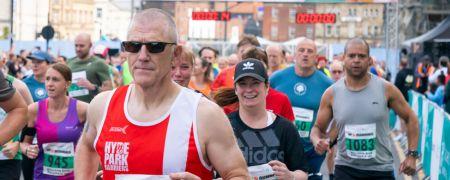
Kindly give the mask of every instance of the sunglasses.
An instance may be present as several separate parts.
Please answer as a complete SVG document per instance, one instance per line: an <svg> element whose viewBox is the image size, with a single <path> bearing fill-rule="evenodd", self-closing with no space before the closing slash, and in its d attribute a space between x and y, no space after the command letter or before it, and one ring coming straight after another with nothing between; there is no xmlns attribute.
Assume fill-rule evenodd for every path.
<svg viewBox="0 0 450 180"><path fill-rule="evenodd" d="M124 51L132 53L138 53L144 44L149 53L159 53L163 52L167 44L168 45L176 45L176 43L158 42L146 42L142 43L142 42L129 41L125 41L121 43Z"/></svg>

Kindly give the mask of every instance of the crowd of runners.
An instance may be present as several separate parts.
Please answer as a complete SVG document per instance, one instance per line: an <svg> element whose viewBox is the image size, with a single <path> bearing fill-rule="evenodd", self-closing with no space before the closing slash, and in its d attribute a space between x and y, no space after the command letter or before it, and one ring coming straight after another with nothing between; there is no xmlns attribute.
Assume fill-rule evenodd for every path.
<svg viewBox="0 0 450 180"><path fill-rule="evenodd" d="M159 9L148 9L137 13L131 22L126 41L121 42L122 50L113 55L104 48L93 48L89 34L79 34L75 40L76 57L68 60L54 58L46 52L37 50L23 57L31 61L31 74L22 80L6 72L0 73L0 145L0 179L20 179L22 173L24 179L195 179L323 179L320 170L323 163L327 165L330 179L396 179L394 172L414 175L416 171L418 132L417 118L399 89L378 75L370 72L375 63L370 54L370 47L363 38L353 38L346 43L344 53L336 59L330 60L320 56L315 41L306 38L298 42L294 52L287 52L280 46L274 44L263 48L253 35L244 35L237 45L237 52L227 57L220 57L218 51L211 47L203 47L197 54L189 47L178 43L177 28L173 19L169 14ZM403 120L408 140L408 152L399 169L395 171L393 152L388 119L390 109L394 110Z"/></svg>

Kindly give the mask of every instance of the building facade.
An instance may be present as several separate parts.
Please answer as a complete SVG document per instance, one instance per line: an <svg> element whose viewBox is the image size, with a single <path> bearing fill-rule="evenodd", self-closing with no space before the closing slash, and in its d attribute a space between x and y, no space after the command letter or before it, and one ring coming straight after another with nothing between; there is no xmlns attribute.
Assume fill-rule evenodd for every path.
<svg viewBox="0 0 450 180"><path fill-rule="evenodd" d="M384 4L370 3L372 4L317 4L316 6L315 13L331 13L336 15L336 19L335 23L329 24L315 24L315 39L320 43L328 44L333 43L337 43L344 44L348 39L356 37L363 37L371 46L378 47L383 45L384 41Z"/></svg>
<svg viewBox="0 0 450 180"><path fill-rule="evenodd" d="M50 8L50 12L51 16L49 18L50 24L54 27L55 31L55 38L62 40L73 40L77 34L82 33L88 33L92 35L96 34L95 30L94 13L94 0L51 0Z"/></svg>
<svg viewBox="0 0 450 180"><path fill-rule="evenodd" d="M49 5L49 1L27 0L15 0L13 7L14 12L13 19L13 36L14 40L35 40L40 38L40 32L44 26L48 25Z"/></svg>
<svg viewBox="0 0 450 180"><path fill-rule="evenodd" d="M95 0L94 10L95 14L94 14L95 32L93 35L94 40L102 39L113 40L126 40L127 31L132 16L131 7L130 3L120 3L116 1L106 0Z"/></svg>

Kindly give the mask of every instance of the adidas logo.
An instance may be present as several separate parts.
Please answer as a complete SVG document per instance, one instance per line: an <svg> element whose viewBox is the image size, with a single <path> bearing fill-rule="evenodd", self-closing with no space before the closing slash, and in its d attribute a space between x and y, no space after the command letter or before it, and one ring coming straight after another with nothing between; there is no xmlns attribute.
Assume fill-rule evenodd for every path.
<svg viewBox="0 0 450 180"><path fill-rule="evenodd" d="M246 70L249 69L254 70L254 66L253 68L254 63L248 62L244 63L243 66L244 66L242 70Z"/></svg>
<svg viewBox="0 0 450 180"><path fill-rule="evenodd" d="M240 137L238 137L238 144L243 154L249 165L254 165L259 164L266 163L272 160L277 160L284 161L284 152L279 150L280 143L273 130L269 128L269 130L259 132L258 134L252 131L248 130L242 132Z"/></svg>

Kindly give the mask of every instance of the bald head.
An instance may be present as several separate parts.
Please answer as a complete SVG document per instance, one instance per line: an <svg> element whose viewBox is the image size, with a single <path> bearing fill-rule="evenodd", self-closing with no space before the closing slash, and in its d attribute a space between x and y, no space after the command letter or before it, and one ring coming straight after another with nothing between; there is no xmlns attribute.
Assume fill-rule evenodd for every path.
<svg viewBox="0 0 450 180"><path fill-rule="evenodd" d="M300 46L305 45L310 46L314 48L314 53L317 53L317 48L315 42L312 40L307 38L303 38L305 39L299 41L297 45L297 50Z"/></svg>
<svg viewBox="0 0 450 180"><path fill-rule="evenodd" d="M171 42L177 42L178 38L176 29L176 25L171 15L164 11L160 9L151 8L142 11L136 14L133 18L128 31L128 39L132 33L132 34L147 32L154 29L156 27L164 29L163 34L164 38Z"/></svg>
<svg viewBox="0 0 450 180"><path fill-rule="evenodd" d="M364 39L358 38L353 38L349 40L348 40L345 46L344 53L345 55L348 51L348 47L349 49L350 45L360 45L364 46L367 51L367 55L370 55L369 45L368 44Z"/></svg>
<svg viewBox="0 0 450 180"><path fill-rule="evenodd" d="M82 60L84 59L88 59L86 58L89 57L89 52L92 46L90 34L85 33L81 33L77 35L75 39L75 49L77 57Z"/></svg>
<svg viewBox="0 0 450 180"><path fill-rule="evenodd" d="M278 45L269 45L266 47L266 51L272 51L277 52L281 54L282 52L282 48Z"/></svg>

